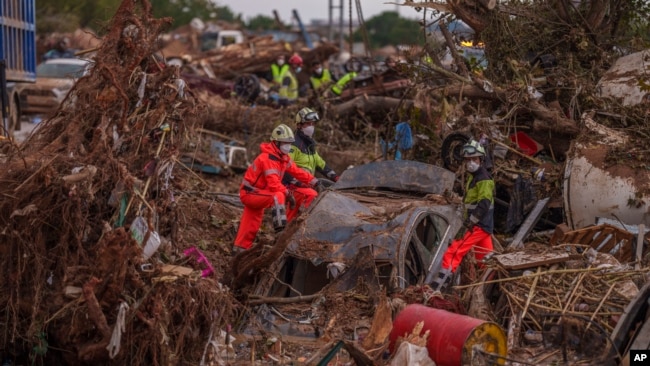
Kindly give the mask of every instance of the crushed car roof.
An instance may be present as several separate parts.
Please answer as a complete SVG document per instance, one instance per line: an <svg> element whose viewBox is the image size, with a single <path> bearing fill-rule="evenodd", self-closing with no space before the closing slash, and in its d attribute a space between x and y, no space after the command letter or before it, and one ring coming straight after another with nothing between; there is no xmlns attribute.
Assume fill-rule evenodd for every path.
<svg viewBox="0 0 650 366"><path fill-rule="evenodd" d="M457 216L457 205L448 203L441 195L453 188L455 174L445 169L427 164L409 161L384 161L353 168L344 172L338 182L328 191L324 192L312 206L307 217L300 227L289 239L287 250L289 254L296 257L310 260L315 264L324 261L328 262L349 259L362 247L372 246L375 260L394 261L400 246L409 240L409 232L422 215L437 214L446 225L451 225L451 218Z"/></svg>

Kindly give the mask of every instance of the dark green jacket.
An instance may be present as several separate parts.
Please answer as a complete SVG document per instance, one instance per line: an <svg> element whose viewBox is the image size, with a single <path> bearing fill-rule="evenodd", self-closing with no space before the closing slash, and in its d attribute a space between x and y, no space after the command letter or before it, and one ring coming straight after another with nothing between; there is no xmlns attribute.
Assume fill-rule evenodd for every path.
<svg viewBox="0 0 650 366"><path fill-rule="evenodd" d="M466 217L473 216L478 220L477 225L489 233L493 233L494 227L494 195L495 183L485 167L482 164L476 172L470 174L466 185L464 201L466 211Z"/></svg>
<svg viewBox="0 0 650 366"><path fill-rule="evenodd" d="M294 142L289 155L299 168L300 167L313 175L318 172L330 179L334 179L336 172L326 164L325 160L320 156L316 150L316 142L311 138L305 135L300 129L295 132L295 142ZM288 174L283 177L283 184L289 184L294 183L295 179Z"/></svg>

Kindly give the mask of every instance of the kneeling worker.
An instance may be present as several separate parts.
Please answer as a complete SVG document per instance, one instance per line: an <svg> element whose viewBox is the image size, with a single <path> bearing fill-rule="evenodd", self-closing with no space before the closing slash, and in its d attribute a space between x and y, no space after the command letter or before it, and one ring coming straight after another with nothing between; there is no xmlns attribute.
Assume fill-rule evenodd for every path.
<svg viewBox="0 0 650 366"><path fill-rule="evenodd" d="M338 181L338 176L334 170L328 166L325 160L318 154L313 136L315 129L315 124L320 121L318 113L311 108L305 107L300 110L295 116L295 120L297 128L295 134L296 137L289 155L299 168L303 169L314 176L318 172L332 181ZM307 208L318 194L315 190L308 187L301 187L290 174L285 174L283 181L294 193L297 203L296 207L288 209L287 216L289 221L296 217L301 207Z"/></svg>
<svg viewBox="0 0 650 366"><path fill-rule="evenodd" d="M314 187L320 184L318 179L302 169L298 168L288 155L295 140L292 130L282 123L273 129L271 136L271 141L260 144L261 152L245 172L240 191L240 199L245 206L233 248L234 252L246 250L251 247L263 220L264 209L272 208L273 225L276 232L281 231L287 223L285 204L288 200L290 205L295 205L295 201L290 190L281 181L285 172L289 173L298 181L306 185Z"/></svg>

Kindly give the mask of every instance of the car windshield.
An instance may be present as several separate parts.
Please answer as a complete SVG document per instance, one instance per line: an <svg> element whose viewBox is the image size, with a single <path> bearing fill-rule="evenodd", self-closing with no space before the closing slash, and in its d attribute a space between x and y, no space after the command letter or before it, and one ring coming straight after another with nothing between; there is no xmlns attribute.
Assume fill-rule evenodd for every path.
<svg viewBox="0 0 650 366"><path fill-rule="evenodd" d="M83 76L85 65L83 64L61 63L43 63L38 66L36 71L38 77L59 78L79 78Z"/></svg>

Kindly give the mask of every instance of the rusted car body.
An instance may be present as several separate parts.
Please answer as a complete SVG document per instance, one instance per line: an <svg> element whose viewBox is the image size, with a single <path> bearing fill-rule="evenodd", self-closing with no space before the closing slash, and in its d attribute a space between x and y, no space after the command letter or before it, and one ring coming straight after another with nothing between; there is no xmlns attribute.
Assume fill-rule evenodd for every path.
<svg viewBox="0 0 650 366"><path fill-rule="evenodd" d="M373 163L346 170L336 184L321 194L311 207L301 225L290 238L284 254L270 268L271 275L263 277L254 289L253 296L289 298L299 296L313 296L318 299L320 293L332 291L340 293L352 290L360 281L374 288L391 292L411 285L422 284L428 272L438 272L445 249L462 225L457 203L451 203L444 195L451 192L456 174L442 168L418 162L393 160ZM292 320L291 312L295 312L296 303L283 310L282 305L262 305L258 307L257 317L252 323L263 326L266 331L279 331L286 335L319 338L324 315L318 308L319 299L310 304L304 304L305 308L300 310L303 321ZM310 321L320 316L320 322ZM251 327L245 332L255 332Z"/></svg>

